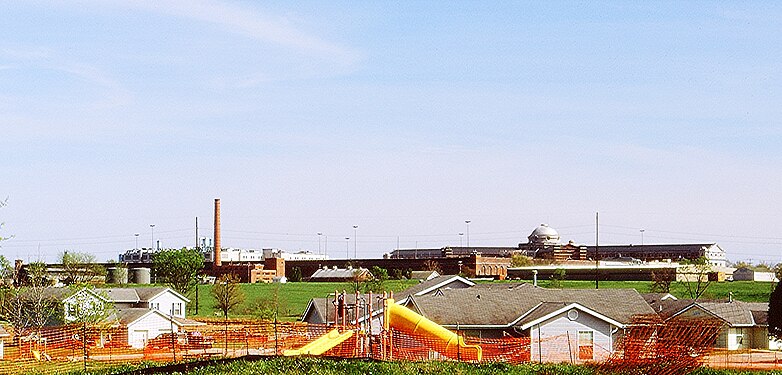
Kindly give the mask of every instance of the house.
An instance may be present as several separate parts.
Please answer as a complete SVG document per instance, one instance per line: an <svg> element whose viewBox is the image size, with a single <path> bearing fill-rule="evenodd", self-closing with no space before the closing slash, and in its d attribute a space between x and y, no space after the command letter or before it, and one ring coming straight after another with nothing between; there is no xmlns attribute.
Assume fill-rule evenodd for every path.
<svg viewBox="0 0 782 375"><path fill-rule="evenodd" d="M405 304L410 296L420 296L435 293L440 290L455 289L468 288L476 285L475 283L458 275L442 275L419 283L405 290L395 294L395 300L400 304Z"/></svg>
<svg viewBox="0 0 782 375"><path fill-rule="evenodd" d="M530 360L542 362L570 362L581 363L606 359L616 348L624 330L630 326L634 317L655 314L638 292L633 289L600 289L578 290L546 289L526 284L479 284L469 288L444 290L431 294L409 297L406 306L433 321L451 330L457 330L467 335L481 338L526 337L530 338Z"/></svg>
<svg viewBox="0 0 782 375"><path fill-rule="evenodd" d="M723 323L716 341L716 347L731 350L756 349L774 349L777 345L775 341L768 336L768 304L737 301L730 299L726 301L707 301L675 298L659 299L645 295L647 301L664 321L680 319L707 318L717 319Z"/></svg>
<svg viewBox="0 0 782 375"><path fill-rule="evenodd" d="M350 266L346 268L339 268L335 266L332 268L323 267L314 272L308 279L308 281L315 282L344 282L365 281L373 279L373 275L365 268L354 268Z"/></svg>
<svg viewBox="0 0 782 375"><path fill-rule="evenodd" d="M774 272L766 271L757 271L746 267L742 267L734 270L732 274L732 281L749 281L772 282L779 282Z"/></svg>
<svg viewBox="0 0 782 375"><path fill-rule="evenodd" d="M148 340L164 333L177 332L183 329L204 324L186 318L186 305L190 300L170 288L162 287L151 287L149 288L121 288L99 289L83 288L73 292L63 288L53 288L48 292L53 296L58 296L63 305L63 319L66 324L83 319L101 321L112 326L126 327L120 339L127 342L129 346L142 349ZM102 337L101 342L109 340Z"/></svg>
<svg viewBox="0 0 782 375"><path fill-rule="evenodd" d="M440 274L436 271L411 271L409 279L414 280L420 280L427 281L432 279L433 278L440 276Z"/></svg>

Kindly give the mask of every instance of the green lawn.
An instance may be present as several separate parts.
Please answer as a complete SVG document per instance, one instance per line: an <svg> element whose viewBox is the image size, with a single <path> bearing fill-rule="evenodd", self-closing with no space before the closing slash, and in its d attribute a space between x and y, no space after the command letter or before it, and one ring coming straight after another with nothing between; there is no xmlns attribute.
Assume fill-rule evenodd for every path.
<svg viewBox="0 0 782 375"><path fill-rule="evenodd" d="M289 321L298 320L312 297L325 297L336 290L350 290L350 285L343 283L321 283L300 282L281 284L241 284L247 301L229 316L239 318L254 318L252 311L260 299L272 297L276 290L280 300L279 320ZM734 282L712 282L702 299L727 299L729 292L733 292L733 297L737 300L752 302L767 302L772 290L772 283L740 281ZM195 303L189 304L191 316L208 317L215 317L214 300L211 294L211 285L200 285L199 290L199 312L195 315ZM651 283L642 281L601 281L600 288L633 288L641 292L648 292ZM410 281L390 280L384 283L386 290L398 292L416 284L418 281ZM562 282L562 288L578 288L589 289L594 288L594 281L570 281L566 280ZM689 298L686 288L682 283L671 283L671 293L680 298ZM550 281L544 280L539 282L540 287L550 287ZM195 299L194 293L190 298Z"/></svg>
<svg viewBox="0 0 782 375"><path fill-rule="evenodd" d="M339 283L291 282L283 284L267 284L263 283L251 284L242 284L242 289L246 297L245 303L237 309L237 313L232 313L230 317L253 317L252 308L257 304L259 300L272 298L276 290L280 302L279 319L290 321L299 319L311 298L322 298L335 291L351 290L351 286L346 283ZM219 311L214 308L215 301L211 293L212 285L200 285L199 290L199 310L197 315L194 310L195 306L194 302L188 306L191 310L189 314L201 317L214 317ZM418 283L414 280L390 280L383 283L385 290L398 292ZM194 292L190 298L195 300Z"/></svg>

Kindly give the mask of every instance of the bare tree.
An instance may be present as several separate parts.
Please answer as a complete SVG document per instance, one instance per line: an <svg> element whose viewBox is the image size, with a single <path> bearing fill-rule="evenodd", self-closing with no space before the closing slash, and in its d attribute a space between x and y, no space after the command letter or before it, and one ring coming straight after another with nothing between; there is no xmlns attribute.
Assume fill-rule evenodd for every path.
<svg viewBox="0 0 782 375"><path fill-rule="evenodd" d="M701 297L707 290L711 283L709 275L711 271L711 266L705 256L697 259L685 262L683 262L682 272L680 274L683 280L679 282L684 285L690 297L695 300Z"/></svg>
<svg viewBox="0 0 782 375"><path fill-rule="evenodd" d="M238 306L242 304L245 300L245 296L239 284L239 280L235 275L229 274L225 274L220 277L214 285L211 292L216 301L215 308L223 312L224 317L227 319L229 312L233 311Z"/></svg>

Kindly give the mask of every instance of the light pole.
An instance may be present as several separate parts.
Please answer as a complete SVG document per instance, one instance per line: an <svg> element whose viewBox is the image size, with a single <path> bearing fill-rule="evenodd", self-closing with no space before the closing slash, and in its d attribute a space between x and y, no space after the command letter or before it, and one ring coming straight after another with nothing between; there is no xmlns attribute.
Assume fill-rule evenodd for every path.
<svg viewBox="0 0 782 375"><path fill-rule="evenodd" d="M138 250L138 241L139 233L136 233L134 234L135 238L135 250Z"/></svg>
<svg viewBox="0 0 782 375"><path fill-rule="evenodd" d="M321 232L319 232L317 233L318 237L318 254L322 254L321 251L321 237L323 233Z"/></svg>
<svg viewBox="0 0 782 375"><path fill-rule="evenodd" d="M350 259L349 254L349 237L345 237L346 243L346 259Z"/></svg>
<svg viewBox="0 0 782 375"><path fill-rule="evenodd" d="M640 229L641 239L641 246L645 245L644 244L644 235L645 229Z"/></svg>
<svg viewBox="0 0 782 375"><path fill-rule="evenodd" d="M463 247L463 238L464 234L465 233L462 232L458 233L460 241L460 247Z"/></svg>
<svg viewBox="0 0 782 375"><path fill-rule="evenodd" d="M152 236L152 249L154 252L155 248L154 233L154 230L155 224L150 224Z"/></svg>
<svg viewBox="0 0 782 375"><path fill-rule="evenodd" d="M354 231L354 259L357 259L357 231L358 225L353 225Z"/></svg>
<svg viewBox="0 0 782 375"><path fill-rule="evenodd" d="M470 245L470 236L469 232L470 228L469 224L471 223L471 220L465 220L466 226L466 232L467 246L469 249Z"/></svg>

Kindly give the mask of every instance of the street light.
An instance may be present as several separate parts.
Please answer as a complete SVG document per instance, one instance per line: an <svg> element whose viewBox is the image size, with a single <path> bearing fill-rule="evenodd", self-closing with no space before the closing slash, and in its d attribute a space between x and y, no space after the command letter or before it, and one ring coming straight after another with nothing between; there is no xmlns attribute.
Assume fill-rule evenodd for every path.
<svg viewBox="0 0 782 375"><path fill-rule="evenodd" d="M645 229L640 229L641 239L641 246L645 245L644 244L644 235Z"/></svg>
<svg viewBox="0 0 782 375"><path fill-rule="evenodd" d="M469 249L470 245L470 238L469 231L470 227L469 225L471 222L471 220L465 220L466 225L467 229L466 227L467 246Z"/></svg>
<svg viewBox="0 0 782 375"><path fill-rule="evenodd" d="M323 233L321 232L319 232L317 233L318 237L318 254L321 254L321 237Z"/></svg>
<svg viewBox="0 0 782 375"><path fill-rule="evenodd" d="M155 248L154 233L154 230L155 224L150 224L152 236L152 249L154 252Z"/></svg>
<svg viewBox="0 0 782 375"><path fill-rule="evenodd" d="M138 250L138 241L139 233L136 233L134 234L135 238L135 250Z"/></svg>
<svg viewBox="0 0 782 375"><path fill-rule="evenodd" d="M353 225L354 231L354 259L357 259L357 231L358 225Z"/></svg>
<svg viewBox="0 0 782 375"><path fill-rule="evenodd" d="M346 259L350 259L349 254L349 237L345 237L346 243Z"/></svg>
<svg viewBox="0 0 782 375"><path fill-rule="evenodd" d="M460 241L460 247L463 247L463 238L464 234L465 233L462 232L458 233Z"/></svg>

